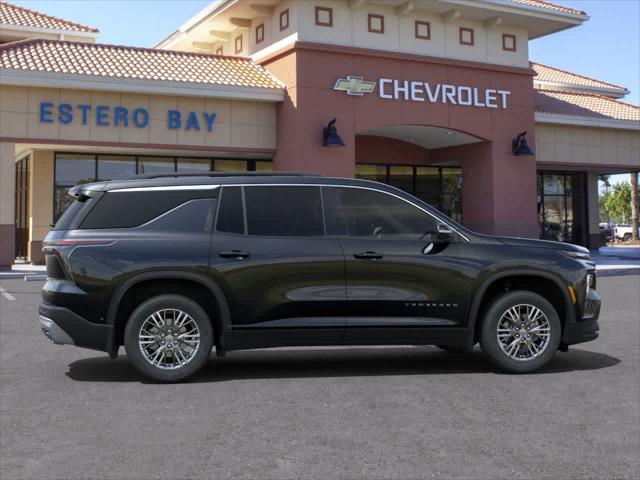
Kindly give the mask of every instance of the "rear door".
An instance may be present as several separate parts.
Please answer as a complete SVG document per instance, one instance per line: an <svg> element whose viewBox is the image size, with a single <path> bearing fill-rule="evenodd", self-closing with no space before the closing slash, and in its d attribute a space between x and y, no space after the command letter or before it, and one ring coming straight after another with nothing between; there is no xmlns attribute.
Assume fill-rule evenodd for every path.
<svg viewBox="0 0 640 480"><path fill-rule="evenodd" d="M453 231L446 243L433 241L446 226L430 214L399 197L382 191L353 187L324 187L323 193L328 233L337 235L345 253L347 296L347 324L345 343L420 343L433 335L449 335L446 331L462 325L472 279L464 274L464 244Z"/></svg>
<svg viewBox="0 0 640 480"><path fill-rule="evenodd" d="M301 185L250 185L246 186L226 186L222 188L211 257L212 274L220 279L231 299L233 339L245 346L294 345L340 343L344 329L346 297L344 270L344 255L337 239L325 235L320 187Z"/></svg>

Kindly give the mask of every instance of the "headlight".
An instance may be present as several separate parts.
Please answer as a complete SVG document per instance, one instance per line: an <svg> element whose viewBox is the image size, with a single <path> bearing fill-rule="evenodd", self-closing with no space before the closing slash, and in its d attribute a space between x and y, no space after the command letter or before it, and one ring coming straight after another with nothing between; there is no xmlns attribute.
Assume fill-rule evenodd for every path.
<svg viewBox="0 0 640 480"><path fill-rule="evenodd" d="M562 253L572 258L582 260L591 260L591 258L589 252L575 251L562 251Z"/></svg>

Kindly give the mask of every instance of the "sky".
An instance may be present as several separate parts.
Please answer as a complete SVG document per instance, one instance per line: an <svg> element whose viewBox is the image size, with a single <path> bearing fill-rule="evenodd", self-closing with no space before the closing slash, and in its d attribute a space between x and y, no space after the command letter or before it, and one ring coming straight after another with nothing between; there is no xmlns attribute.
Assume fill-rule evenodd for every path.
<svg viewBox="0 0 640 480"><path fill-rule="evenodd" d="M551 0L555 3L585 11L591 17L584 25L531 41L529 45L531 60L625 87L632 92L623 101L639 105L640 101L640 0ZM152 47L209 4L211 0L8 0L12 3L100 29L99 42L144 47ZM614 183L629 179L626 175L613 177Z"/></svg>

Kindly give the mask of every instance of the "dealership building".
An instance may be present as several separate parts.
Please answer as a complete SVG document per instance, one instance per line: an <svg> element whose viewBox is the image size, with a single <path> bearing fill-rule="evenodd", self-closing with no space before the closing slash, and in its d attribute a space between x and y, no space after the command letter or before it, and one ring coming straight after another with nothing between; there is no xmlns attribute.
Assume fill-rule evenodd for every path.
<svg viewBox="0 0 640 480"><path fill-rule="evenodd" d="M416 195L470 228L485 233L560 240L598 248L600 241L598 222L598 175L640 171L640 107L623 102L627 88L533 62L528 53L528 42L588 22L588 13L538 0L217 0L151 49L100 44L97 29L3 2L0 7L0 266L20 261L42 263L42 239L71 200L65 191L74 184L146 173L205 171L302 171L334 176L363 178L388 183ZM334 118L336 131L325 129Z"/></svg>

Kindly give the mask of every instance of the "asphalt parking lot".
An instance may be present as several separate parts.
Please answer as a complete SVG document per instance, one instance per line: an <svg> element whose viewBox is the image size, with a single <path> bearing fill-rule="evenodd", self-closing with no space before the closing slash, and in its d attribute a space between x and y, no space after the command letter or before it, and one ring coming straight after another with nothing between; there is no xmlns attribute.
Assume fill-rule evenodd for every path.
<svg viewBox="0 0 640 480"><path fill-rule="evenodd" d="M499 374L477 353L470 355L446 354L434 348L300 349L236 352L221 360L212 355L208 368L190 384L156 385L141 380L122 354L115 362L99 352L48 344L36 323L40 282L0 281L7 295L0 295L0 477L4 479L61 478L130 479L177 478L346 478L477 478L639 478L640 470L640 275L599 278L598 288L604 301L600 339L557 354L547 368L536 374L521 376Z"/></svg>

